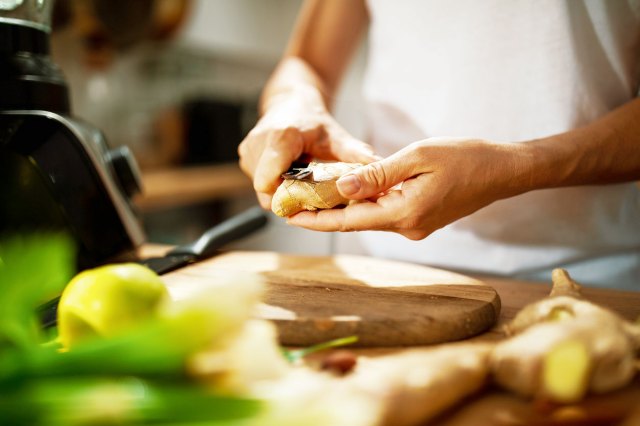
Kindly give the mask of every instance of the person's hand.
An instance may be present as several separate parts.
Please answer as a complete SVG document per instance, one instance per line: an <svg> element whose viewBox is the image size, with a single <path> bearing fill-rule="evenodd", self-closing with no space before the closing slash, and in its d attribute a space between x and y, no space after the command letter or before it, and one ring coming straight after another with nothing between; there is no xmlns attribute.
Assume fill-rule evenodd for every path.
<svg viewBox="0 0 640 426"><path fill-rule="evenodd" d="M423 239L434 231L499 199L515 195L519 192L527 178L522 172L520 151L516 144L497 144L479 140L472 140L433 138L414 143L387 158L359 168L337 180L338 188L342 195L353 200L361 200L342 209L321 210L316 212L301 212L288 218L289 224L320 231L346 231L379 230L396 232L412 240Z"/></svg>
<svg viewBox="0 0 640 426"><path fill-rule="evenodd" d="M327 111L316 103L308 102L298 97L291 97L272 104L256 125L238 147L241 168L252 180L261 206L266 209L270 208L272 195L281 181L280 175L288 170L291 164L302 155L322 160L334 160L348 162L357 162L365 164L378 159L369 145L356 139L343 129Z"/></svg>

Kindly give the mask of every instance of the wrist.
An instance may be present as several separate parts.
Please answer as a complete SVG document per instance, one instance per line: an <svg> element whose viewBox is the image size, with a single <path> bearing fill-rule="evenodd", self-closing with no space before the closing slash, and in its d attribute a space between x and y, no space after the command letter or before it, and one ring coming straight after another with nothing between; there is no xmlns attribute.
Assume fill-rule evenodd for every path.
<svg viewBox="0 0 640 426"><path fill-rule="evenodd" d="M538 189L553 188L578 184L576 180L576 173L580 168L579 164L583 156L580 151L575 149L575 144L568 140L566 134L562 134L517 144L518 158L525 184L523 192Z"/></svg>
<svg viewBox="0 0 640 426"><path fill-rule="evenodd" d="M325 84L317 75L314 70L303 61L295 57L286 57L281 61L273 75L267 84L262 94L260 101L260 112L264 113L269 109L283 102L295 102L306 108L328 110L328 100L330 96L327 92Z"/></svg>
<svg viewBox="0 0 640 426"><path fill-rule="evenodd" d="M262 116L271 110L284 108L313 113L327 113L328 111L321 93L318 89L312 86L304 84L298 84L300 85L290 86L284 89L264 95L260 103L260 112Z"/></svg>
<svg viewBox="0 0 640 426"><path fill-rule="evenodd" d="M548 153L543 149L534 143L519 143L495 144L493 148L497 154L494 158L495 164L500 165L498 169L500 171L498 180L501 184L502 192L499 198L507 198L528 192L537 189L554 186L553 181L553 173L550 173L554 166L547 161Z"/></svg>

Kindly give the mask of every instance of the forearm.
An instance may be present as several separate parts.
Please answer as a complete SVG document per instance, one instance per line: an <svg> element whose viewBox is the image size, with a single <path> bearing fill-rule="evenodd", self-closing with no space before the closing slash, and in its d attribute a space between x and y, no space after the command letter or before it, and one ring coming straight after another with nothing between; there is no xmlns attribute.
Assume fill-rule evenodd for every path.
<svg viewBox="0 0 640 426"><path fill-rule="evenodd" d="M332 94L328 93L324 83L309 65L305 61L298 57L294 56L285 56L280 62L263 90L260 100L260 115L264 114L271 106L283 100L299 102L302 107L316 109L326 109Z"/></svg>
<svg viewBox="0 0 640 426"><path fill-rule="evenodd" d="M368 14L364 0L307 0L303 4L287 48L279 65L263 91L260 107L262 114L273 104L283 99L301 101L303 106L328 109L344 72L368 23Z"/></svg>
<svg viewBox="0 0 640 426"><path fill-rule="evenodd" d="M635 99L586 126L560 134L516 145L517 157L516 165L517 183L520 187L518 193L536 189L593 184L605 184L640 180L640 99Z"/></svg>
<svg viewBox="0 0 640 426"><path fill-rule="evenodd" d="M270 207L271 196L281 181L280 175L290 168L291 164L303 155L313 158L359 163L368 163L376 159L370 146L352 137L329 113L330 102L360 35L366 27L368 16L364 0L306 0L303 6L289 44L282 59L263 90L260 102L260 119L238 147L241 169L252 178L261 205L266 208Z"/></svg>

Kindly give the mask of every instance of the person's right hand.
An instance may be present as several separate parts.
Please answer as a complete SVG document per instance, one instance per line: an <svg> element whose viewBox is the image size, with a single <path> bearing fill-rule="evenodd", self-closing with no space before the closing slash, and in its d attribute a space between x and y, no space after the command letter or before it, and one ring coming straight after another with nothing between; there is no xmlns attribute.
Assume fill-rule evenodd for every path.
<svg viewBox="0 0 640 426"><path fill-rule="evenodd" d="M323 160L331 160L366 164L379 159L373 152L371 146L355 138L339 125L324 107L298 96L281 99L271 103L263 116L238 147L241 169L251 178L261 206L266 209L270 209L272 196L281 181L280 175L287 171L293 162L303 156Z"/></svg>
<svg viewBox="0 0 640 426"><path fill-rule="evenodd" d="M343 197L358 201L340 209L320 209L316 211L303 211L289 217L286 222L291 225L322 232L380 231L394 232L412 240L424 239L435 231L496 201L535 189L535 176L546 172L541 169L537 171L533 160L540 150L528 151L526 143L500 143L480 139L439 137L416 141L386 158L355 169L342 176L336 181L337 189Z"/></svg>

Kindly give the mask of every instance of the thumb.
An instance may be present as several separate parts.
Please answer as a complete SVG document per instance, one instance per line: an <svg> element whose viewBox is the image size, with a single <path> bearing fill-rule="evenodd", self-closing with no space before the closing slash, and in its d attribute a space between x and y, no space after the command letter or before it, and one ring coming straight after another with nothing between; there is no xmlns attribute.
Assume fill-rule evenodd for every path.
<svg viewBox="0 0 640 426"><path fill-rule="evenodd" d="M273 194L280 183L280 175L288 169L293 161L301 155L303 150L303 146L302 137L297 129L290 128L282 132L275 132L270 134L266 145L260 157L254 173L254 189L258 192L269 194Z"/></svg>
<svg viewBox="0 0 640 426"><path fill-rule="evenodd" d="M419 173L416 169L415 159L407 158L402 153L398 153L383 160L370 163L355 170L339 178L336 183L338 190L343 197L350 199L362 199L371 197L387 190L409 178Z"/></svg>

